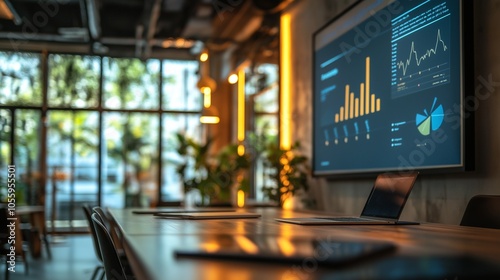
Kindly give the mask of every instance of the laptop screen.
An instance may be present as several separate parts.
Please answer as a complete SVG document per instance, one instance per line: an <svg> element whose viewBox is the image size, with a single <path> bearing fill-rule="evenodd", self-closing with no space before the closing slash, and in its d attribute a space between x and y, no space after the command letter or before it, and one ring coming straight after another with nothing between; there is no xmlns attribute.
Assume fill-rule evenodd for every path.
<svg viewBox="0 0 500 280"><path fill-rule="evenodd" d="M361 216L366 216L380 218L397 220L399 217L407 200L415 182L418 173L411 173L402 175L386 173L387 174L380 174L377 178L363 210Z"/></svg>

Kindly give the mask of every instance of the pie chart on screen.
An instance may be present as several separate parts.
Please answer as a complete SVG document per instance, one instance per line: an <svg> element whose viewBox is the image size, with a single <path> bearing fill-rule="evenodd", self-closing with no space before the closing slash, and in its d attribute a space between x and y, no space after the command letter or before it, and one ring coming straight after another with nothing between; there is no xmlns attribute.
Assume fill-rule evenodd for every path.
<svg viewBox="0 0 500 280"><path fill-rule="evenodd" d="M443 122L444 118L444 110L442 104L437 105L437 97L435 97L431 108L428 112L427 109L423 109L423 114L419 113L416 114L416 125L419 132L424 136L428 135L433 131L439 129Z"/></svg>

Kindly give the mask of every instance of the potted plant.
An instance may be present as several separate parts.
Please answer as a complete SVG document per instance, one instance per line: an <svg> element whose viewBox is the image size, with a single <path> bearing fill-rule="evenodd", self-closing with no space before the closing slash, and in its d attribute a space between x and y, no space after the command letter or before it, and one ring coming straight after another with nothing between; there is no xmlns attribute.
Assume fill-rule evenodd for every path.
<svg viewBox="0 0 500 280"><path fill-rule="evenodd" d="M250 164L249 158L246 154L242 155L238 155L238 145L234 144L229 144L223 148L216 154L214 164L211 168L208 177L209 181L212 182L215 196L214 199L215 201L219 200L221 203L231 201L233 192L241 189L247 192L248 186L248 181L244 175L245 171L249 168Z"/></svg>
<svg viewBox="0 0 500 280"><path fill-rule="evenodd" d="M237 152L237 145L230 144L221 149L217 154L213 155L209 153L213 139L209 139L204 143L198 142L180 133L175 134L178 142L177 153L183 157L183 161L177 165L176 171L179 175L183 184L185 194L197 190L201 197L201 205L206 206L209 204L226 205L231 205L232 192L237 188L246 188L248 184L246 179L242 179L241 175L249 166L249 161L247 155L239 155Z"/></svg>
<svg viewBox="0 0 500 280"><path fill-rule="evenodd" d="M307 191L309 187L307 179L309 173L309 169L307 165L307 157L299 153L301 143L297 142L289 148L282 148L274 137L267 137L263 135L251 135L250 140L257 157L262 157L264 168L264 176L271 180L265 180L262 189L264 196L270 200L276 202L281 208L286 200L294 196L298 191L302 190Z"/></svg>

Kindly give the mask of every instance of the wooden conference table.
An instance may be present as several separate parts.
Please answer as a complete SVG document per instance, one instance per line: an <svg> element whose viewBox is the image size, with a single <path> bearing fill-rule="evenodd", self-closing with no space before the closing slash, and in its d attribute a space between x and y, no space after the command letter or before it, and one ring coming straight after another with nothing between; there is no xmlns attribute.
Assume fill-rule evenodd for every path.
<svg viewBox="0 0 500 280"><path fill-rule="evenodd" d="M254 219L183 220L158 218L152 215L134 214L132 209L108 209L123 235L123 245L137 279L207 279L211 280L230 279L301 279L496 279L500 279L500 230L437 224L428 224L396 226L363 225L353 226L304 226L275 222L275 218L318 216L318 214L295 212L271 208L246 209L245 211L261 213L262 217ZM258 237L285 242L270 242L285 251L298 250L286 244L288 238L320 238L343 241L388 241L396 244L396 250L358 262L335 267L316 264L314 255L300 262L292 263L285 261L259 261L236 258L226 259L179 257L174 254L174 250L203 247L208 250L221 248L227 245L227 238L237 238L241 236L251 238Z"/></svg>

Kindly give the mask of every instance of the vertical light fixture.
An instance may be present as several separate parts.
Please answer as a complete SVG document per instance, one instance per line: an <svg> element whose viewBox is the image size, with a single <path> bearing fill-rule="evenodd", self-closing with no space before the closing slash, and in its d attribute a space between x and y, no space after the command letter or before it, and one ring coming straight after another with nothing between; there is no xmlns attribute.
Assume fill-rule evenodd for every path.
<svg viewBox="0 0 500 280"><path fill-rule="evenodd" d="M291 146L291 63L291 19L290 14L283 14L280 19L280 146L284 149L289 149Z"/></svg>
<svg viewBox="0 0 500 280"><path fill-rule="evenodd" d="M202 114L200 117L200 122L204 124L218 124L220 121L217 110L216 111L215 107L208 107L210 108L205 108L202 110Z"/></svg>
<svg viewBox="0 0 500 280"><path fill-rule="evenodd" d="M239 143L238 148L238 155L243 156L245 153L245 148L242 143L245 138L245 70L241 68L238 72L237 99L238 106L237 123L237 139Z"/></svg>
<svg viewBox="0 0 500 280"><path fill-rule="evenodd" d="M202 92L203 96L203 103L205 108L209 108L211 105L211 89L208 87L203 87L200 91Z"/></svg>
<svg viewBox="0 0 500 280"><path fill-rule="evenodd" d="M200 89L203 95L204 105L201 116L200 117L200 122L206 124L216 124L220 122L220 119L218 115L219 115L217 109L213 106L211 106L211 91L210 87L205 86Z"/></svg>
<svg viewBox="0 0 500 280"><path fill-rule="evenodd" d="M200 118L200 122L206 124L216 124L220 122L220 119L218 115L217 109L212 105L211 98L212 93L216 90L216 83L209 75L209 66L207 61L209 57L208 52L204 51L200 56L200 79L197 84L197 86L200 90L203 95L203 107Z"/></svg>
<svg viewBox="0 0 500 280"><path fill-rule="evenodd" d="M245 201L245 194L243 190L238 190L237 193L237 206L240 208L244 207Z"/></svg>

